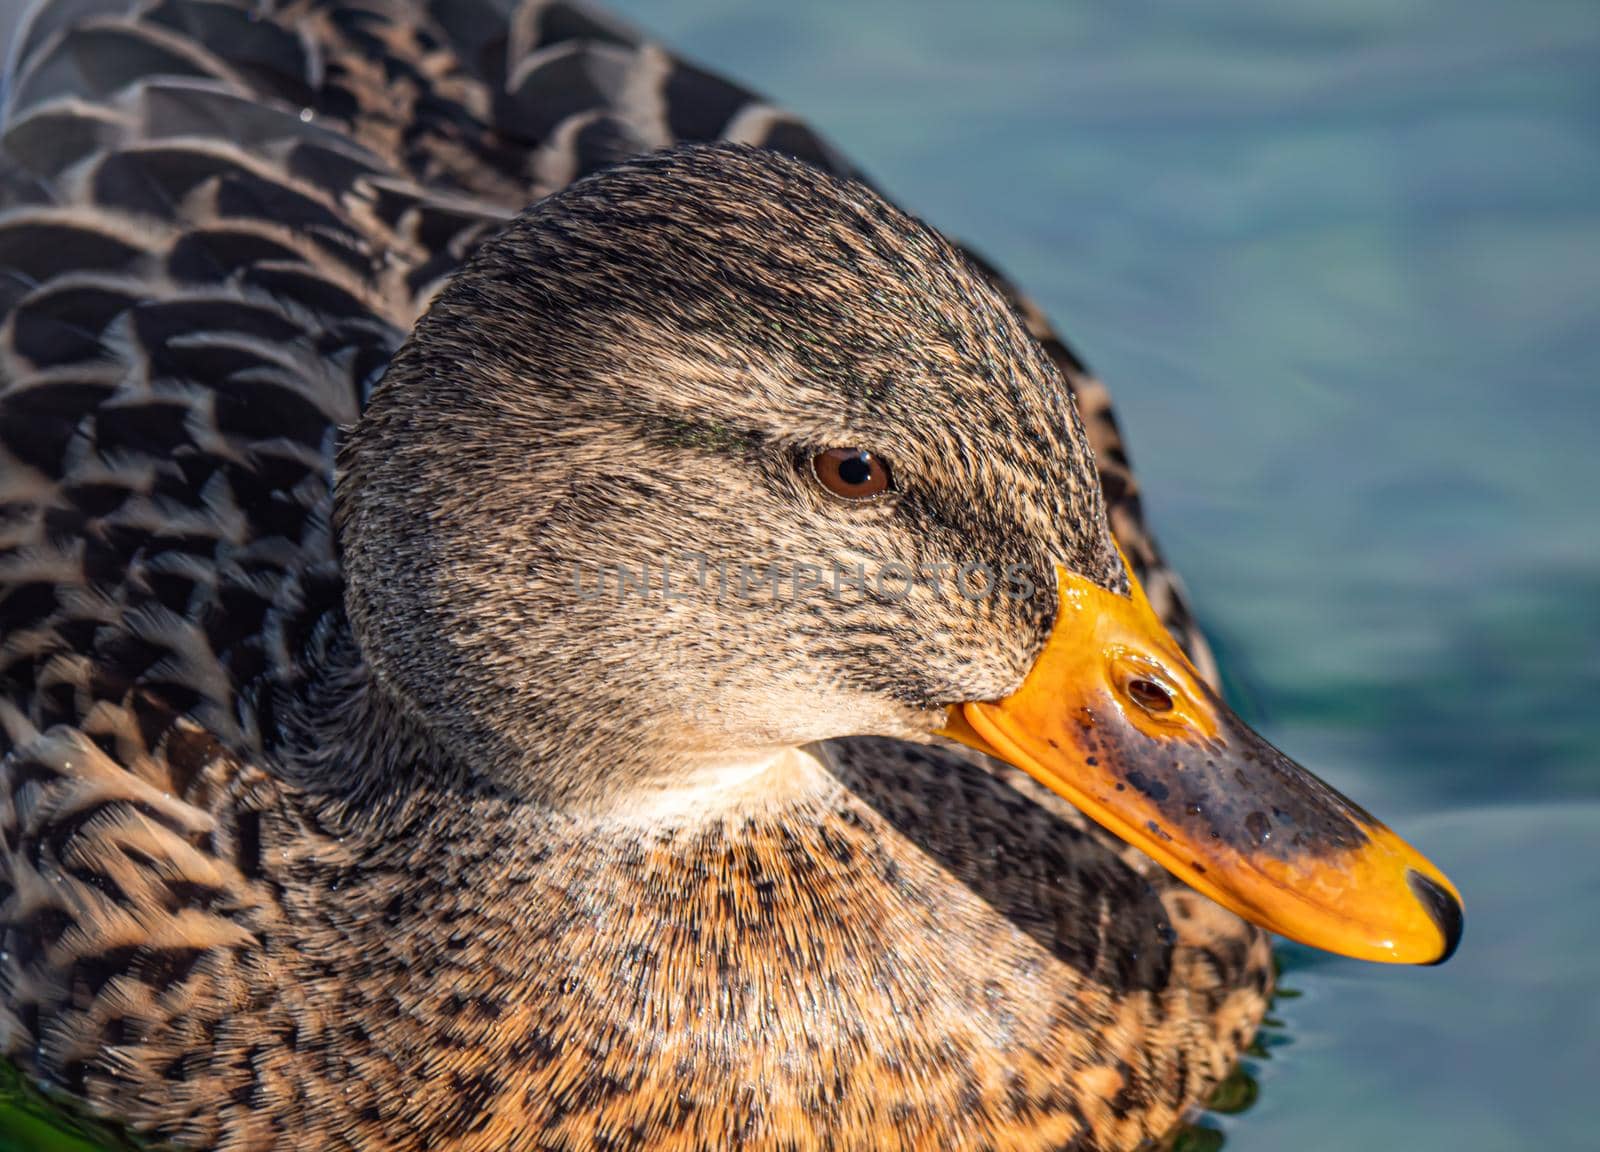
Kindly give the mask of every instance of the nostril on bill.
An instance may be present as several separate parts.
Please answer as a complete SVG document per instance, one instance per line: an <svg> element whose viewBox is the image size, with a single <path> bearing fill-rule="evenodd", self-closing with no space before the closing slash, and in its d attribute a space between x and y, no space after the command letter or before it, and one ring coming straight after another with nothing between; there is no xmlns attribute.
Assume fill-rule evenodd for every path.
<svg viewBox="0 0 1600 1152"><path fill-rule="evenodd" d="M1166 687L1152 680L1141 678L1134 678L1127 683L1127 691L1134 701L1146 710L1153 713L1169 713L1174 707L1173 697Z"/></svg>
<svg viewBox="0 0 1600 1152"><path fill-rule="evenodd" d="M1444 963L1453 955L1462 937L1464 926L1463 912L1459 900L1430 877L1411 869L1407 874L1408 884L1427 910L1444 937L1445 945L1442 954L1431 963L1435 965Z"/></svg>

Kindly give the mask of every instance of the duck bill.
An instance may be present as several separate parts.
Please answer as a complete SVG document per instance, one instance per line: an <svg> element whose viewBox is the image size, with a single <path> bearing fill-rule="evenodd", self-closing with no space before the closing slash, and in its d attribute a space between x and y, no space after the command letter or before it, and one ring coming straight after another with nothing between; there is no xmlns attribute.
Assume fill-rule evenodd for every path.
<svg viewBox="0 0 1600 1152"><path fill-rule="evenodd" d="M1205 895L1261 927L1315 947L1367 960L1430 964L1448 959L1462 934L1460 895L1437 868L1368 813L1283 755L1243 723L1199 677L1153 611L1130 571L1131 596L1120 596L1058 569L1059 612L1046 646L1018 691L1003 700L954 706L943 734L1013 764Z"/></svg>

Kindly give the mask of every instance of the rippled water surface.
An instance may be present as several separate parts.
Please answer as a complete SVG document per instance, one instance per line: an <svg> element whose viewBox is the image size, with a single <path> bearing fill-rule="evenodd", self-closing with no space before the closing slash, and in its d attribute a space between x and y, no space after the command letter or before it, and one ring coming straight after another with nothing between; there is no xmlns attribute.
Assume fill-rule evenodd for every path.
<svg viewBox="0 0 1600 1152"><path fill-rule="evenodd" d="M995 258L1031 291L1114 390L1153 518L1240 685L1238 695L1272 738L1420 842L1463 888L1468 932L1459 956L1441 970L1386 970L1287 947L1284 983L1303 995L1280 1001L1254 1107L1207 1123L1225 1128L1228 1152L1498 1152L1600 1148L1593 1086L1600 1073L1600 303L1600 3L1517 0L1214 0L1205 4L1007 0L972 5L816 0L806 4L633 0L622 5L639 23L806 114L906 205Z"/></svg>

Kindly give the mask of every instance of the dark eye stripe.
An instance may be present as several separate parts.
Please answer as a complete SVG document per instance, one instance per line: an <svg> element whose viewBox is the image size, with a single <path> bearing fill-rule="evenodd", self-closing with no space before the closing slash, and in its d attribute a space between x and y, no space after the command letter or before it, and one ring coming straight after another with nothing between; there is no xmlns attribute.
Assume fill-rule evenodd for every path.
<svg viewBox="0 0 1600 1152"><path fill-rule="evenodd" d="M816 454L811 461L813 472L820 484L833 495L849 500L861 500L870 499L889 491L892 485L892 476L886 463L866 450L858 448L830 448Z"/></svg>

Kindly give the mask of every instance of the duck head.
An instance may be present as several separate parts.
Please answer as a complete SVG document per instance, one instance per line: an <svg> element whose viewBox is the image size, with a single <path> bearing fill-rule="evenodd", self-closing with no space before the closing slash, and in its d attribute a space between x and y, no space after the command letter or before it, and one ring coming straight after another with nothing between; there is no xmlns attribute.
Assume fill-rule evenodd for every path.
<svg viewBox="0 0 1600 1152"><path fill-rule="evenodd" d="M1161 625L1111 538L1093 459L1066 383L1003 299L950 244L867 189L770 153L714 145L657 154L601 172L538 204L480 249L444 289L395 358L340 454L338 525L350 620L375 679L460 764L532 799L590 813L627 813L679 793L714 811L720 795L782 789L786 750L850 734L957 740L1015 764L1211 898L1265 927L1319 947L1374 960L1438 962L1456 945L1460 900L1442 874L1388 829L1264 742L1208 687Z"/></svg>

